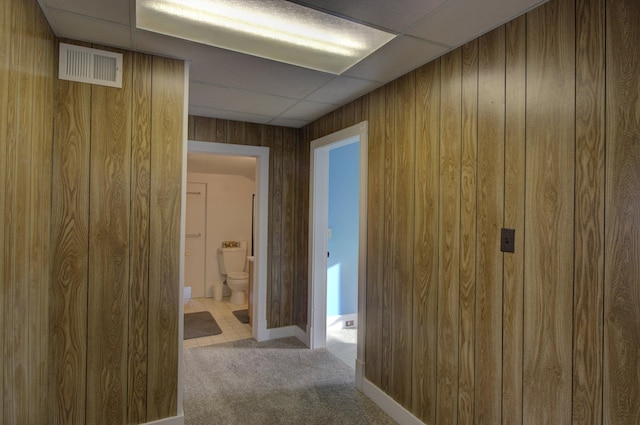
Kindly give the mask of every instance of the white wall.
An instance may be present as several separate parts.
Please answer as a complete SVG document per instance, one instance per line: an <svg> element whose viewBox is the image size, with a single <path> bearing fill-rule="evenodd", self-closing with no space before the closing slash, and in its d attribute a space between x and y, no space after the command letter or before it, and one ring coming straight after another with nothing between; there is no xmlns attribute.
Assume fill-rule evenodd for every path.
<svg viewBox="0 0 640 425"><path fill-rule="evenodd" d="M187 182L201 182L207 184L207 223L205 296L213 297L213 283L222 281L223 277L219 272L217 249L226 240L246 240L250 251L252 220L252 195L256 192L255 181L239 175L213 174L187 172ZM229 293L227 288L224 292Z"/></svg>

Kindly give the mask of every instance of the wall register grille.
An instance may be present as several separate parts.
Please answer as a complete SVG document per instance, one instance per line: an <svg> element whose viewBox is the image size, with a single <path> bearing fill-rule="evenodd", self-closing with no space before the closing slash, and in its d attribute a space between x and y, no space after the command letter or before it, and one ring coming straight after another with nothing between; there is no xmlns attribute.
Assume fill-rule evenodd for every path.
<svg viewBox="0 0 640 425"><path fill-rule="evenodd" d="M122 54L114 52L106 51L63 43L60 43L59 64L59 78L65 80L122 88Z"/></svg>

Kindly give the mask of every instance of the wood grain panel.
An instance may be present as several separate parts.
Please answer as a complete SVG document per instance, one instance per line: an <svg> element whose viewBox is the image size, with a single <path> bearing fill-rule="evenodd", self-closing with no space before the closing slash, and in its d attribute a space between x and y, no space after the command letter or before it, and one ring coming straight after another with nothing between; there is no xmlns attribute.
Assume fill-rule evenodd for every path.
<svg viewBox="0 0 640 425"><path fill-rule="evenodd" d="M270 212L269 235L269 246L270 258L268 270L267 317L269 322L268 326L272 328L280 327L281 290L282 278L281 270L282 260L282 244L283 208L282 196L283 166L283 128L277 128L274 130L272 143L270 147L270 173L269 208Z"/></svg>
<svg viewBox="0 0 640 425"><path fill-rule="evenodd" d="M477 188L478 136L478 41L473 41L462 47L462 145L460 245L460 288L459 359L458 424L474 424L475 377L475 315L476 275L476 215L477 203L476 194Z"/></svg>
<svg viewBox="0 0 640 425"><path fill-rule="evenodd" d="M307 298L308 292L307 288L308 278L308 222L305 218L309 216L309 178L310 152L308 144L303 142L308 140L308 129L305 129L300 132L300 140L296 144L295 148L296 152L296 163L297 169L296 174L295 225L296 241L294 263L294 283L293 306L294 324L302 329L306 329L307 322Z"/></svg>
<svg viewBox="0 0 640 425"><path fill-rule="evenodd" d="M226 143L235 144L239 144L241 145L246 144L245 139L246 123L237 121L227 121L227 134Z"/></svg>
<svg viewBox="0 0 640 425"><path fill-rule="evenodd" d="M606 1L606 102L607 106L606 123L606 224L605 241L606 247L604 301L604 340L603 379L604 383L603 402L604 423L608 425L640 423L640 325L640 254L639 250L640 232L640 144L640 78L640 56L637 47L640 36L640 3L633 1Z"/></svg>
<svg viewBox="0 0 640 425"><path fill-rule="evenodd" d="M573 324L573 424L596 424L602 421L602 371L604 248L605 103L605 80L604 3L600 1L577 0L576 5L576 112L575 209L575 278L573 300L574 311Z"/></svg>
<svg viewBox="0 0 640 425"><path fill-rule="evenodd" d="M150 189L151 167L151 94L152 56L136 53L133 56L132 79L132 119L131 152L131 193L130 248L128 352L128 422L133 423L146 423L147 381L148 331L149 261Z"/></svg>
<svg viewBox="0 0 640 425"><path fill-rule="evenodd" d="M476 326L476 386L483 389L476 394L475 420L476 424L495 424L501 422L502 350L502 328L503 254L499 251L500 231L503 221L504 199L504 149L505 137L504 133L505 99L505 38L504 26L493 31L479 38L478 79L478 152L477 259Z"/></svg>
<svg viewBox="0 0 640 425"><path fill-rule="evenodd" d="M396 210L394 215L392 244L393 254L393 283L392 347L391 396L406 408L411 409L412 370L413 274L414 222L415 137L415 73L411 72L397 80L395 102L395 152L393 165L395 176L393 190L393 206Z"/></svg>
<svg viewBox="0 0 640 425"><path fill-rule="evenodd" d="M9 188L6 178L6 172L8 165L9 148L7 139L8 109L9 74L10 64L11 28L10 23L12 3L5 1L0 3L0 132L0 210L2 214L0 222L0 280L0 315L3 325L3 334L0 338L0 416L5 421L4 408L4 401L8 391L5 391L5 370L9 371L9 363L5 361L5 342L4 329L8 328L8 322L5 316L5 304L10 302L10 298L5 296L8 291L10 280L5 272L8 266L5 261L5 245L7 245L8 231L6 224L5 214L7 210L6 200Z"/></svg>
<svg viewBox="0 0 640 425"><path fill-rule="evenodd" d="M29 346L30 366L29 377L30 392L29 401L29 423L46 423L48 419L48 360L49 319L48 310L51 269L50 264L51 253L50 232L51 204L51 161L53 121L54 37L41 11L35 6L34 35L35 39L34 52L34 66L32 76L34 80L34 99L31 118L33 143L31 154L31 246L30 269L32 286L29 295L31 327Z"/></svg>
<svg viewBox="0 0 640 425"><path fill-rule="evenodd" d="M414 264L413 313L413 349L412 356L413 368L412 391L412 413L426 423L435 423L437 363L437 327L438 247L439 153L440 93L440 64L437 60L416 70L416 133L415 162L415 228L413 266ZM367 317L370 310L367 304ZM365 361L369 362L368 355Z"/></svg>
<svg viewBox="0 0 640 425"><path fill-rule="evenodd" d="M193 132L193 139L191 140L212 142L225 143L225 141L218 138L217 127L217 120L212 118L206 118L197 116L193 118L194 131Z"/></svg>
<svg viewBox="0 0 640 425"><path fill-rule="evenodd" d="M9 331L3 334L6 339L5 348L5 361L11 365L9 376L5 377L9 390L5 395L5 417L9 423L18 423L27 421L29 417L30 389L29 377L32 366L29 361L29 345L32 329L29 293L32 285L29 268L31 233L29 213L31 209L31 170L28 160L33 142L32 137L31 114L34 101L33 82L34 38L32 33L35 5L29 2L14 5L11 15L11 31L13 35L10 45L9 102L7 120L8 165L6 171L6 178L9 191L6 202L8 207L5 213L5 222L7 229L6 264L9 286L5 288L5 318L10 326Z"/></svg>
<svg viewBox="0 0 640 425"><path fill-rule="evenodd" d="M293 300L295 245L295 233L294 229L295 223L295 158L296 132L292 129L284 129L283 134L282 175L282 245L281 274L280 307L279 318L280 316L280 326L288 326L293 324Z"/></svg>
<svg viewBox="0 0 640 425"><path fill-rule="evenodd" d="M393 312L392 308L393 302L393 260L393 246L391 242L393 238L393 227L396 209L393 204L394 198L393 192L395 179L395 110L396 82L394 81L385 86L385 124L384 129L385 133L384 140L384 192L385 196L383 232L384 243L383 248L383 275L382 298L382 344L381 367L381 389L390 395L392 365L393 361L392 354L393 322L392 323Z"/></svg>
<svg viewBox="0 0 640 425"><path fill-rule="evenodd" d="M384 228L385 198L384 194L385 134L384 126L385 120L385 91L383 87L369 94L368 162L367 199L367 272L366 288L367 308L365 332L365 377L380 388L382 368L381 357L383 347L382 336L383 302L382 298L384 254L384 232L379 230Z"/></svg>
<svg viewBox="0 0 640 425"><path fill-rule="evenodd" d="M526 194L525 245L524 363L523 368L524 389L523 422L527 424L567 424L571 422L572 352L570 343L572 339L573 269L573 248L574 234L573 230L575 130L575 60L574 3L565 1L551 1L527 14Z"/></svg>
<svg viewBox="0 0 640 425"><path fill-rule="evenodd" d="M49 418L52 423L83 423L85 418L86 386L87 301L89 201L90 105L91 89L89 85L60 80L56 81L53 160L52 213L52 278L50 296L50 333L49 356L50 369L49 378L50 388L49 395L51 404Z"/></svg>
<svg viewBox="0 0 640 425"><path fill-rule="evenodd" d="M437 365L438 369L437 388L436 423L457 423L458 375L459 284L460 240L460 214L461 202L460 198L461 170L461 83L462 61L461 49L459 48L441 58L441 74L440 155L440 167L439 222L440 228L438 246L440 257L438 268L438 351Z"/></svg>
<svg viewBox="0 0 640 425"><path fill-rule="evenodd" d="M150 216L149 307L149 325L147 421L177 415L177 383L178 355L178 347L182 345L178 339L179 279L180 215L182 152L182 116L184 97L184 62L154 57L152 67L151 169Z"/></svg>
<svg viewBox="0 0 640 425"><path fill-rule="evenodd" d="M503 373L502 392L502 424L522 424L522 383L523 325L524 233L525 199L525 114L526 92L526 17L523 16L506 24L505 31L506 42L505 85L505 142L504 155L505 159L504 176L504 227L516 229L515 252L503 256L504 285L503 290L502 369Z"/></svg>
<svg viewBox="0 0 640 425"><path fill-rule="evenodd" d="M247 145L256 146L260 146L261 134L262 125L253 123L246 123L244 142Z"/></svg>
<svg viewBox="0 0 640 425"><path fill-rule="evenodd" d="M123 52L122 89L92 85L91 126L89 238L91 242L89 253L89 269L88 312L87 386L91 389L87 394L87 421L91 423L124 423L127 417L127 369L129 250L131 124L131 53Z"/></svg>

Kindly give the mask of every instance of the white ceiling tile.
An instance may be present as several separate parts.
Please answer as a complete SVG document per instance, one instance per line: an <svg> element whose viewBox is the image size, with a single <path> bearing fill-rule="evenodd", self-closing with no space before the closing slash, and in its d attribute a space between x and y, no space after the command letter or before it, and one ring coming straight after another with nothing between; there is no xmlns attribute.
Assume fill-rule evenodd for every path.
<svg viewBox="0 0 640 425"><path fill-rule="evenodd" d="M300 128L310 123L312 120L300 120L278 117L269 122L270 125L295 128Z"/></svg>
<svg viewBox="0 0 640 425"><path fill-rule="evenodd" d="M267 124L272 120L272 116L255 115L242 112L229 111L205 107L189 106L189 114L195 116L206 117L254 123L261 124Z"/></svg>
<svg viewBox="0 0 640 425"><path fill-rule="evenodd" d="M53 9L46 10L46 16L56 35L60 37L83 41L88 41L99 44L127 49L131 49L131 39L130 30L128 26L102 20L74 14Z"/></svg>
<svg viewBox="0 0 640 425"><path fill-rule="evenodd" d="M414 69L438 57L450 49L445 46L438 45L422 40L411 37L402 36L393 40L382 48L346 72L344 75L382 82L387 82L401 76Z"/></svg>
<svg viewBox="0 0 640 425"><path fill-rule="evenodd" d="M352 1L336 0L302 0L298 2L322 10L327 11L353 19L357 21L364 22L400 33L410 26L417 20L429 13L448 0L396 0L392 1L386 0Z"/></svg>
<svg viewBox="0 0 640 425"><path fill-rule="evenodd" d="M339 76L334 79L304 99L307 100L338 105L343 105L365 94L374 90L382 84L375 81L366 80L345 76Z"/></svg>
<svg viewBox="0 0 640 425"><path fill-rule="evenodd" d="M304 120L315 119L324 115L336 109L336 105L309 101L300 101L293 106L278 117L279 118L286 118L298 120Z"/></svg>
<svg viewBox="0 0 640 425"><path fill-rule="evenodd" d="M406 34L452 46L459 46L483 34L537 6L548 0L484 0L480 2L471 2L467 0L448 0L450 1L430 15L421 20L413 27L408 30Z"/></svg>
<svg viewBox="0 0 640 425"><path fill-rule="evenodd" d="M130 0L111 0L107 1L101 0L41 0L48 8L57 9L61 11L67 11L82 15L97 17L101 19L126 25L130 25Z"/></svg>
<svg viewBox="0 0 640 425"><path fill-rule="evenodd" d="M206 107L230 111L243 112L258 115L278 115L296 103L296 100L283 97L276 96L239 89L214 86L196 83L190 83L189 98L189 104L195 106Z"/></svg>

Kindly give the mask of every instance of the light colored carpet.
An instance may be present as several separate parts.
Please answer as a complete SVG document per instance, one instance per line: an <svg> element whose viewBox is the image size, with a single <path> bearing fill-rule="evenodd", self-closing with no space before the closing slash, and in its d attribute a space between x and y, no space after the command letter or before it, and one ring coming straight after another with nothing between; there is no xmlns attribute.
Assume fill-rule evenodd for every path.
<svg viewBox="0 0 640 425"><path fill-rule="evenodd" d="M184 401L185 425L269 425L372 424L386 425L397 423L354 387L353 370L325 350L311 351L294 337L258 343L250 339L204 347L185 348Z"/></svg>

